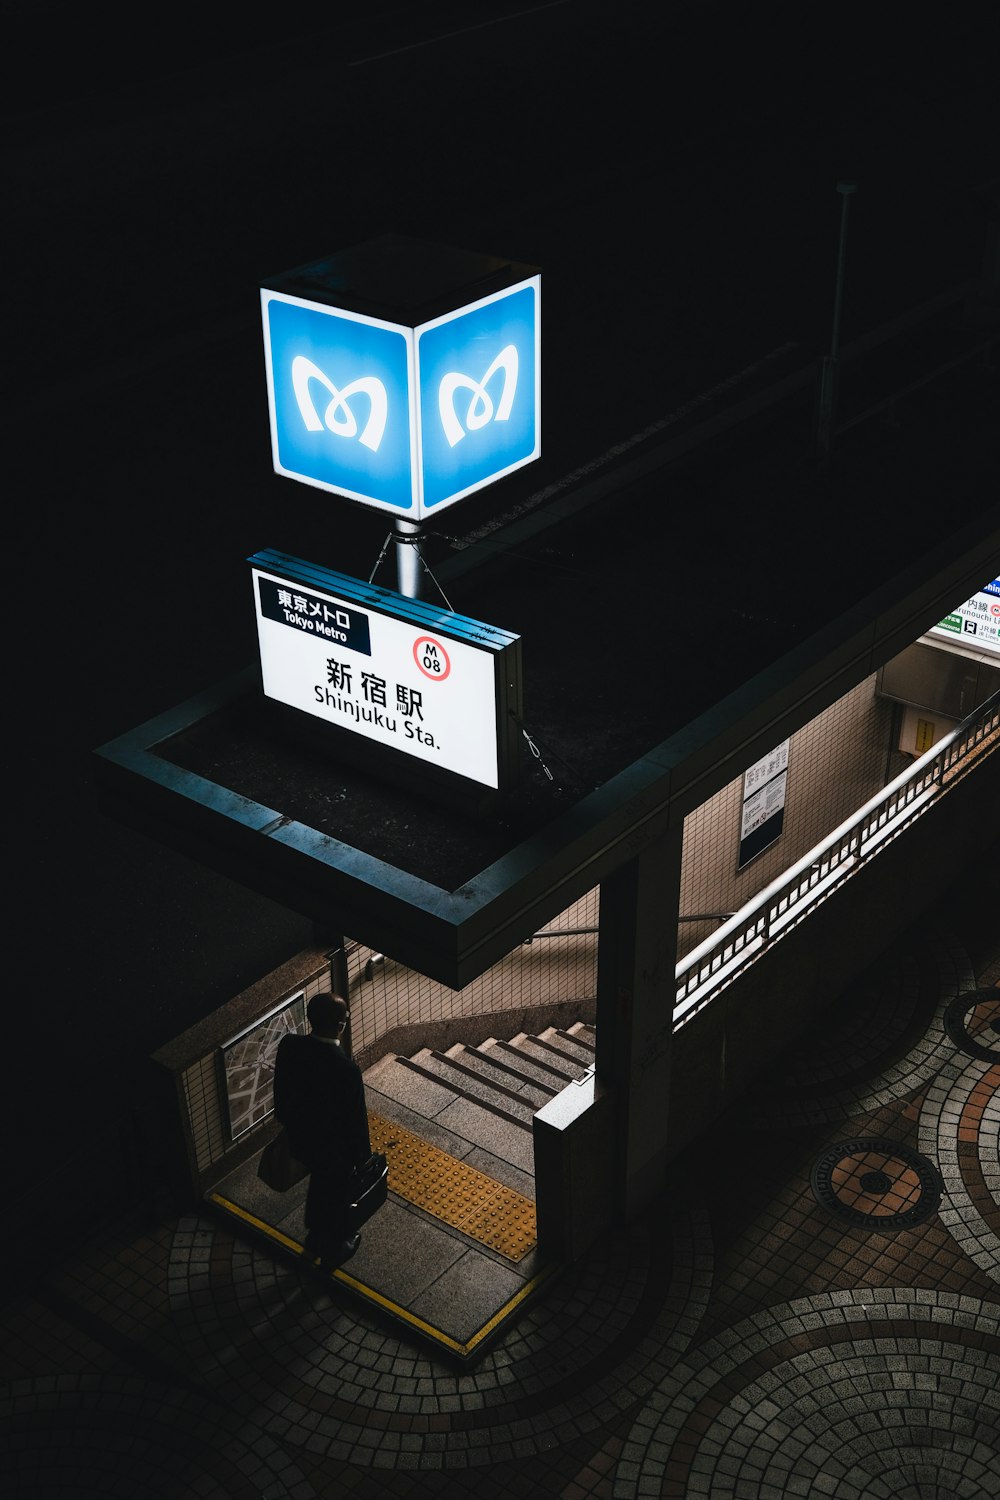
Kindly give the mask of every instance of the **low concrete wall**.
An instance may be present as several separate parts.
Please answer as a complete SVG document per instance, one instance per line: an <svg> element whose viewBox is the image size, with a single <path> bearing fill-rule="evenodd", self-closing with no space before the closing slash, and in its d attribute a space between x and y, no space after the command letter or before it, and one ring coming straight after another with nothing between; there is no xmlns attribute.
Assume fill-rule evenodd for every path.
<svg viewBox="0 0 1000 1500"><path fill-rule="evenodd" d="M533 1121L537 1235L539 1247L546 1254L568 1263L578 1259L612 1222L619 1196L614 1179L615 1108L612 1093L591 1073L577 1083L571 1083L536 1112Z"/></svg>
<svg viewBox="0 0 1000 1500"><path fill-rule="evenodd" d="M255 1153L276 1130L270 1119L233 1141L228 1128L220 1050L230 1038L257 1021L285 999L300 991L308 998L318 990L330 988L330 960L325 948L305 949L158 1050L148 1059L148 1085L145 1091L149 1139L158 1141L157 1170L178 1206L197 1203L205 1191Z"/></svg>

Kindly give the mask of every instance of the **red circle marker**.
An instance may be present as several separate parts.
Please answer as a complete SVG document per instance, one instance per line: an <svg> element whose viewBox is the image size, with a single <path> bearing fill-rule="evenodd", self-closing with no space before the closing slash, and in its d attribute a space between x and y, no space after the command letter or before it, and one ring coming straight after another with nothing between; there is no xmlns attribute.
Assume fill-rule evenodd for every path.
<svg viewBox="0 0 1000 1500"><path fill-rule="evenodd" d="M444 681L452 670L450 659L441 642L431 637L420 637L415 642L413 648L413 657L418 668L425 676L434 681Z"/></svg>

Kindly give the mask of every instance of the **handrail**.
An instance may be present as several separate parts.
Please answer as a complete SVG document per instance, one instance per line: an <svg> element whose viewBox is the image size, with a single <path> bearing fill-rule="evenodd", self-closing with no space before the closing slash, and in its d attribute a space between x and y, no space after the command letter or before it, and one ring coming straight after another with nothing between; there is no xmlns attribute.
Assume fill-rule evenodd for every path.
<svg viewBox="0 0 1000 1500"><path fill-rule="evenodd" d="M599 935L599 926L591 925L583 927L551 929L540 930L528 937L521 940L521 946L528 946L538 939L585 935ZM690 922L724 921L736 915L731 911L717 912L711 912L684 914L677 917L678 924Z"/></svg>
<svg viewBox="0 0 1000 1500"><path fill-rule="evenodd" d="M713 934L695 947L676 967L675 1027L681 1025L706 1004L717 990L749 965L766 947L798 922L817 901L830 893L926 809L969 768L988 737L1000 732L1000 695L996 693L776 879Z"/></svg>

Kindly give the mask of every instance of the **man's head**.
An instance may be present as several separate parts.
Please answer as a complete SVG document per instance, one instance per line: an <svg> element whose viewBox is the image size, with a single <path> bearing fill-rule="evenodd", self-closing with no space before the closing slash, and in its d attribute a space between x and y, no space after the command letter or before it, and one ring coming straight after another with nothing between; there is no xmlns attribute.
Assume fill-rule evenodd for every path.
<svg viewBox="0 0 1000 1500"><path fill-rule="evenodd" d="M306 1010L308 1022L313 1032L320 1036L338 1038L342 1035L349 1018L349 1011L346 1003L343 999L328 992L319 992L308 1001Z"/></svg>

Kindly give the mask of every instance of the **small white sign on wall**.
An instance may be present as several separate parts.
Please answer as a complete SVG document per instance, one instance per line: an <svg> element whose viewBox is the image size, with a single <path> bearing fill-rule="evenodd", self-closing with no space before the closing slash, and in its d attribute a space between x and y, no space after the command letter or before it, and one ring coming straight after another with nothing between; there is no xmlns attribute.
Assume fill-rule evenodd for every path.
<svg viewBox="0 0 1000 1500"><path fill-rule="evenodd" d="M787 772L790 741L786 739L766 755L756 762L744 773L739 850L737 869L741 869L779 837L782 832L787 783Z"/></svg>

